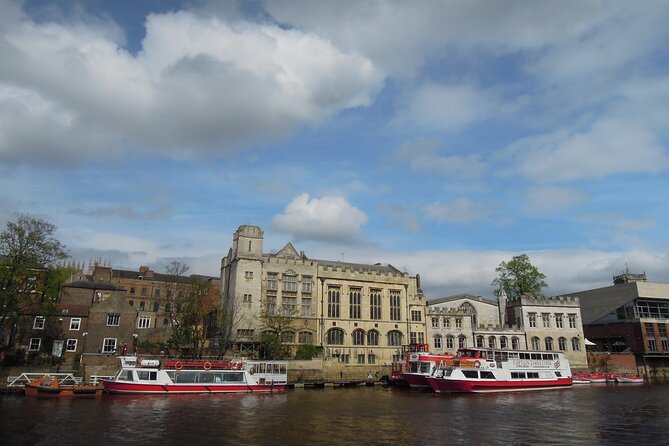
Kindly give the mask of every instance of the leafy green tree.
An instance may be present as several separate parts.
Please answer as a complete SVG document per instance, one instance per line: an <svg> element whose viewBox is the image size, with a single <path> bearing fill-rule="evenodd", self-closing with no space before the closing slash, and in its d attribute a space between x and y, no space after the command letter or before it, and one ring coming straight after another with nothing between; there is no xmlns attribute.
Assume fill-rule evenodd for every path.
<svg viewBox="0 0 669 446"><path fill-rule="evenodd" d="M290 347L286 341L289 336L294 336L294 331L292 325L297 315L297 309L294 305L284 304L277 308L276 303L276 297L267 297L261 304L261 310L259 318L265 328L260 340L260 347L259 352L262 359L284 359L290 356Z"/></svg>
<svg viewBox="0 0 669 446"><path fill-rule="evenodd" d="M46 312L48 306L56 302L59 287L67 277L68 271L57 268L57 263L65 259L67 255L64 245L54 237L56 227L45 220L22 214L14 221L8 223L6 228L0 235L0 337L3 342L3 349L12 348L18 319L28 311Z"/></svg>
<svg viewBox="0 0 669 446"><path fill-rule="evenodd" d="M493 280L491 284L495 289L495 293L499 295L504 291L509 298L516 298L525 294L536 296L542 296L542 290L548 286L545 275L538 270L538 268L531 264L529 257L525 254L514 256L509 262L503 262L494 270L498 273L498 277Z"/></svg>

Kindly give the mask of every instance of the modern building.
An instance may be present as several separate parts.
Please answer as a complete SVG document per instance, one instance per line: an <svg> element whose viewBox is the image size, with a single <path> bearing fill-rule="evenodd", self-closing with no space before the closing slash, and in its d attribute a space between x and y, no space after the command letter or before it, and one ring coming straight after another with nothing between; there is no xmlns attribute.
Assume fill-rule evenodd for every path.
<svg viewBox="0 0 669 446"><path fill-rule="evenodd" d="M277 253L263 253L264 232L257 226L241 225L233 235L232 246L221 262L221 305L228 317L229 336L236 350L248 354L257 348L262 333L276 329L269 321L274 315L285 315L289 321L280 334L282 340L294 350L301 345L312 345L320 348L324 357L346 364L389 364L400 357L403 344L425 342L425 299L420 288L419 277L400 271L391 265L354 263L339 261L311 259L288 243Z"/></svg>
<svg viewBox="0 0 669 446"><path fill-rule="evenodd" d="M631 353L636 356L637 366L649 368L669 368L669 339L667 335L669 327L669 284L652 283L647 281L646 273L632 274L628 271L613 277L613 285L595 289L570 293L580 299L585 336L597 345L592 350L614 353Z"/></svg>
<svg viewBox="0 0 669 446"><path fill-rule="evenodd" d="M485 299L480 296L462 294L454 296L430 300L427 307L428 332L431 345L434 351L455 353L459 347L484 347L506 349L527 349L547 351L563 351L574 369L588 367L578 298L569 297L541 298L525 296L515 299L508 299L503 295L496 301Z"/></svg>

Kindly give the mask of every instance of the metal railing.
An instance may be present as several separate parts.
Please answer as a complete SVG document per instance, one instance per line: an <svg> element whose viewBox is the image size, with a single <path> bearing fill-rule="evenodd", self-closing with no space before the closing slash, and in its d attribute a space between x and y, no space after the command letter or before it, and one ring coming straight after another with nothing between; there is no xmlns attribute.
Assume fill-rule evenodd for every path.
<svg viewBox="0 0 669 446"><path fill-rule="evenodd" d="M73 384L78 385L82 384L82 378L70 373L51 373L40 372L36 373L23 373L18 376L9 376L7 379L7 387L20 387L33 381L46 376L57 378L61 384Z"/></svg>

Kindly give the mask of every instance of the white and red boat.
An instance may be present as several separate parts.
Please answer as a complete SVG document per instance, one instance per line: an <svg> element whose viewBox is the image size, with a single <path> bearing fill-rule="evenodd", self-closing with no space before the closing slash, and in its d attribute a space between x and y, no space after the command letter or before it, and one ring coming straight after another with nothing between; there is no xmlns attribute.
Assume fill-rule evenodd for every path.
<svg viewBox="0 0 669 446"><path fill-rule="evenodd" d="M115 378L102 381L105 392L113 393L146 394L222 393L276 392L285 390L287 386L287 363L283 361L215 361L166 360L148 359L140 360L135 357L120 356L121 367Z"/></svg>
<svg viewBox="0 0 669 446"><path fill-rule="evenodd" d="M524 351L516 350L498 350L482 348L467 348L459 350L458 354L453 360L453 366L448 366L433 376L425 378L437 393L446 392L471 392L475 393L551 389L568 387L572 385L572 375L569 364L563 353L557 352Z"/></svg>
<svg viewBox="0 0 669 446"><path fill-rule="evenodd" d="M644 378L641 376L637 374L623 374L616 376L616 382L621 384L625 383L642 384L644 383Z"/></svg>
<svg viewBox="0 0 669 446"><path fill-rule="evenodd" d="M409 386L413 388L431 388L426 378L433 375L438 369L453 365L454 354L435 354L427 352L422 353L412 353L409 357L407 371L403 373L404 378Z"/></svg>
<svg viewBox="0 0 669 446"><path fill-rule="evenodd" d="M412 356L417 359L419 354L427 354L429 351L428 344L422 343L411 344L402 346L402 361L393 362L391 366L391 375L388 383L398 386L410 386L405 375L411 371Z"/></svg>

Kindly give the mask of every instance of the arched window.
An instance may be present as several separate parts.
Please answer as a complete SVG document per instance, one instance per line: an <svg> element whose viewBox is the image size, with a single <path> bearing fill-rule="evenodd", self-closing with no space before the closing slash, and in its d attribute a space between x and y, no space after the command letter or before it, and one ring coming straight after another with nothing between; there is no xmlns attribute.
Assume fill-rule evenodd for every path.
<svg viewBox="0 0 669 446"><path fill-rule="evenodd" d="M392 330L394 331L389 331L387 335L387 345L390 346L401 346L403 337L402 333L400 331Z"/></svg>
<svg viewBox="0 0 669 446"><path fill-rule="evenodd" d="M357 329L353 331L352 336L353 345L364 345L365 343L365 333L362 329Z"/></svg>
<svg viewBox="0 0 669 446"><path fill-rule="evenodd" d="M327 343L331 345L344 345L344 330L337 328L331 328L327 333Z"/></svg>
<svg viewBox="0 0 669 446"><path fill-rule="evenodd" d="M566 338L562 337L561 336L558 340L558 347L560 351L566 351L567 349L567 342Z"/></svg>
<svg viewBox="0 0 669 446"><path fill-rule="evenodd" d="M477 327L477 316L475 307L470 304L470 303L466 302L462 304L458 307L462 310L468 311L466 312L471 315L471 319L472 327Z"/></svg>
<svg viewBox="0 0 669 446"><path fill-rule="evenodd" d="M575 337L573 338L572 339L572 349L575 351L580 351L581 349L581 344L579 338Z"/></svg>
<svg viewBox="0 0 669 446"><path fill-rule="evenodd" d="M545 340L545 347L546 351L552 351L553 349L553 338L551 337L546 337Z"/></svg>
<svg viewBox="0 0 669 446"><path fill-rule="evenodd" d="M450 335L446 337L446 348L450 350L452 350L454 349L455 341L453 336Z"/></svg>
<svg viewBox="0 0 669 446"><path fill-rule="evenodd" d="M477 336L476 339L476 346L479 347L484 347L484 337L482 336Z"/></svg>
<svg viewBox="0 0 669 446"><path fill-rule="evenodd" d="M531 348L534 350L540 350L540 338L538 337L533 337L531 340Z"/></svg>
<svg viewBox="0 0 669 446"><path fill-rule="evenodd" d="M462 335L461 334L458 338L458 348L465 348L467 343L466 340L466 336Z"/></svg>
<svg viewBox="0 0 669 446"><path fill-rule="evenodd" d="M500 348L503 349L507 349L508 347L508 342L506 337L505 336L501 336L503 337L500 337Z"/></svg>
<svg viewBox="0 0 669 446"><path fill-rule="evenodd" d="M516 337L512 337L511 342L512 340L512 349L514 350L518 350L519 348L519 339Z"/></svg>
<svg viewBox="0 0 669 446"><path fill-rule="evenodd" d="M488 347L492 349L493 349L497 348L497 344L496 339L494 336L490 336L488 339Z"/></svg>
<svg viewBox="0 0 669 446"><path fill-rule="evenodd" d="M287 343L294 343L295 341L295 332L291 331L286 331L281 333L281 338L282 342Z"/></svg>
<svg viewBox="0 0 669 446"><path fill-rule="evenodd" d="M376 330L371 330L367 332L367 345L371 346L375 346L379 345L379 332Z"/></svg>
<svg viewBox="0 0 669 446"><path fill-rule="evenodd" d="M299 333L299 343L302 344L313 344L313 333L312 333L308 331L303 331Z"/></svg>
<svg viewBox="0 0 669 446"><path fill-rule="evenodd" d="M434 348L439 350L442 349L442 336L440 335L436 335L433 339Z"/></svg>

